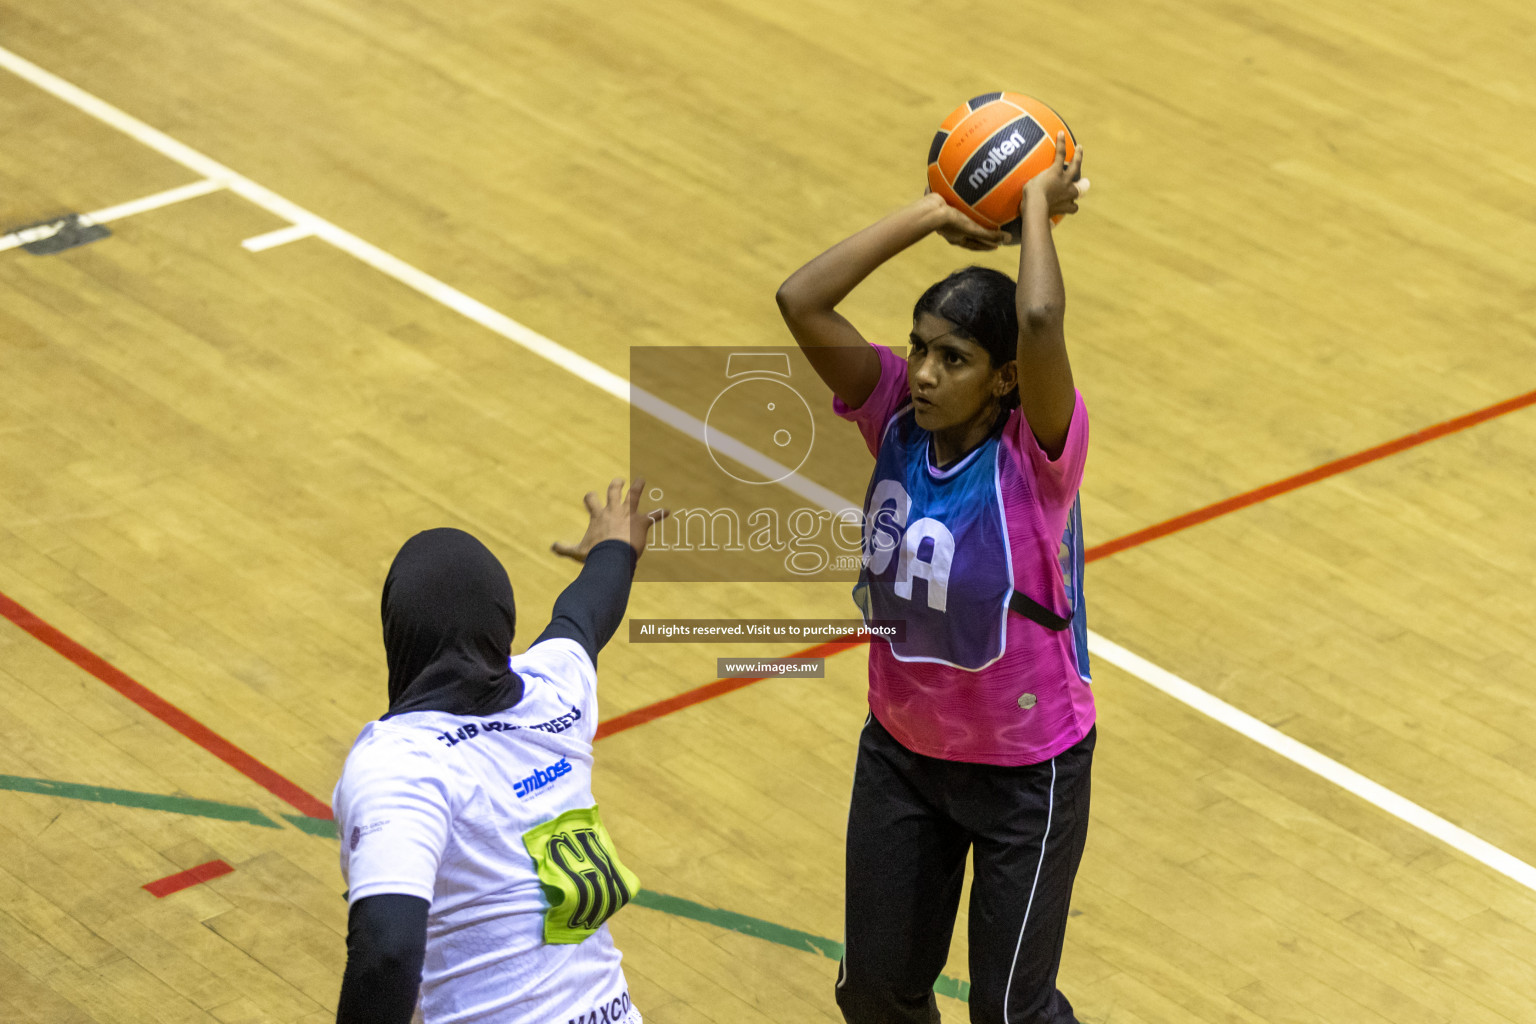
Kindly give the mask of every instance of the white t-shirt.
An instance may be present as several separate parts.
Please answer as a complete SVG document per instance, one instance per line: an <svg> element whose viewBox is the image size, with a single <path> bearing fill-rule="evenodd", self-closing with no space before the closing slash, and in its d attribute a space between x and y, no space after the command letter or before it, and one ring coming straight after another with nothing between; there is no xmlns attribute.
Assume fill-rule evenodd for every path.
<svg viewBox="0 0 1536 1024"><path fill-rule="evenodd" d="M349 754L333 799L350 902L380 894L406 894L430 901L420 1009L427 1024L640 1024L606 924L547 942L551 902L541 888L535 838L573 817L586 821L597 812L591 789L592 743L596 728L596 671L584 648L569 639L551 639L509 660L526 687L518 705L491 716L460 716L437 712L413 712L365 726ZM633 875L613 871L611 846L591 859L608 871L594 873L576 844L567 846L586 868L585 878L609 878L606 914L602 886L585 902L589 926L632 897ZM554 858L541 854L548 884Z"/></svg>

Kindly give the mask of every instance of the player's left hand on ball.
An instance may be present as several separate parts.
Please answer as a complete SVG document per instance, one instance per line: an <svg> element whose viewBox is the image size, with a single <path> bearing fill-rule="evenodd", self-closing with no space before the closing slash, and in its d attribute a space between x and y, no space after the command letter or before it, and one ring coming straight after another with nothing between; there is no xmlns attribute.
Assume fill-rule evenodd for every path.
<svg viewBox="0 0 1536 1024"><path fill-rule="evenodd" d="M1021 214L1033 195L1046 200L1048 216L1053 218L1078 212L1077 200L1088 190L1089 181L1082 177L1083 147L1078 145L1071 163L1065 160L1065 132L1059 132L1056 139L1056 156L1052 165L1039 173L1026 184L1021 199Z"/></svg>
<svg viewBox="0 0 1536 1024"><path fill-rule="evenodd" d="M945 203L945 221L934 231L952 245L976 251L991 251L1008 242L1010 238L1005 232L984 227L959 210Z"/></svg>
<svg viewBox="0 0 1536 1024"><path fill-rule="evenodd" d="M606 540L623 540L635 549L637 556L644 551L651 526L670 514L668 509L658 509L645 513L639 513L639 503L644 490L645 480L639 477L625 494L623 478L615 478L609 485L605 502L594 492L589 492L583 497L590 519L586 532L579 544L573 545L556 542L550 547L556 554L582 562L593 547Z"/></svg>

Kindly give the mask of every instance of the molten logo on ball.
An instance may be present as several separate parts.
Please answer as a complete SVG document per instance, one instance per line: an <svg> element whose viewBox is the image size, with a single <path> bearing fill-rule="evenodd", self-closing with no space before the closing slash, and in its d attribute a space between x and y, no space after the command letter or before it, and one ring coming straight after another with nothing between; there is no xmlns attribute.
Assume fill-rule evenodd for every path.
<svg viewBox="0 0 1536 1024"><path fill-rule="evenodd" d="M988 150L984 162L968 176L968 183L972 189L979 189L991 174L1001 166L1006 158L1022 148L1024 144L1022 133L1015 129L1009 136Z"/></svg>
<svg viewBox="0 0 1536 1024"><path fill-rule="evenodd" d="M963 187L957 181L957 191L967 203L976 203L989 191L989 182L1000 181L1032 151L1045 136L1044 129L1030 117L1024 116L1010 123L993 136L993 144L974 153L959 173Z"/></svg>
<svg viewBox="0 0 1536 1024"><path fill-rule="evenodd" d="M1023 188L1030 179L1051 165L1056 154L1054 142L1059 132L1066 136L1065 160L1072 160L1077 142L1063 120L1050 107L1030 97L1014 92L996 92L977 96L954 110L940 125L928 148L927 187L986 228L999 228L1015 236Z"/></svg>

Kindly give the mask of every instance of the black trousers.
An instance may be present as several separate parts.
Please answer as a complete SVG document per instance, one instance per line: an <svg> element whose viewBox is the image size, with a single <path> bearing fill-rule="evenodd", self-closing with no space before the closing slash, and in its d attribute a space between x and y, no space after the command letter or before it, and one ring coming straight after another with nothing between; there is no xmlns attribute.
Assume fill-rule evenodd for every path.
<svg viewBox="0 0 1536 1024"><path fill-rule="evenodd" d="M973 1024L1077 1024L1069 1002L1056 987L1072 886L1082 855L1089 815L1090 771L1097 730L1055 758L1037 765L1006 767L935 759L907 751L871 715L860 740L847 838L845 948L835 993L847 1024L939 1024L933 987L946 961L962 887L967 852L974 848L974 874L969 915L970 1017Z"/></svg>

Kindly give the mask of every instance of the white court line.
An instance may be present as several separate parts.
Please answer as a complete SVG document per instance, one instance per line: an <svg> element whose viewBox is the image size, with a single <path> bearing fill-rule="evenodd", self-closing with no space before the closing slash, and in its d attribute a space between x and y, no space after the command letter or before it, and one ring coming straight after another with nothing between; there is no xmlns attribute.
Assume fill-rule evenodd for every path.
<svg viewBox="0 0 1536 1024"><path fill-rule="evenodd" d="M310 227L313 234L377 270L615 396L659 417L695 439L704 440L702 422L641 389L632 389L623 378L299 206L4 48L0 48L0 66L208 179L222 181L233 192L296 226ZM1130 674L1532 890L1536 890L1536 869L1472 834L1268 726L1197 687L1090 631L1090 651ZM791 490L833 512L851 506L848 501L793 474L783 482ZM785 468L743 446L726 453L761 470Z"/></svg>
<svg viewBox="0 0 1536 1024"><path fill-rule="evenodd" d="M10 51L0 47L0 66L208 179L222 181L230 191L344 251L377 270L624 401L632 403L697 440L704 441L703 422L644 390L630 387L628 381L426 273L312 213ZM727 437L712 438L714 448L764 474L769 479L784 478L790 469ZM793 476L784 481L788 487L823 506L836 510L851 507L849 502L804 478Z"/></svg>
<svg viewBox="0 0 1536 1024"><path fill-rule="evenodd" d="M78 218L82 225L100 224L156 209L215 192L225 187L222 183L211 180L202 180L83 215ZM0 252L51 237L64 227L66 221L61 218L54 223L0 236Z"/></svg>
<svg viewBox="0 0 1536 1024"><path fill-rule="evenodd" d="M1091 631L1088 635L1090 652L1181 702L1227 726L1285 758L1330 781L1383 810L1459 850L1530 889L1536 890L1536 868L1522 861L1349 768L1290 737L1198 687Z"/></svg>
<svg viewBox="0 0 1536 1024"><path fill-rule="evenodd" d="M229 190L288 222L309 227L316 236L392 278L561 367L617 398L629 401L628 381L365 241L64 80L0 46L0 66L23 79L206 178L223 181Z"/></svg>
<svg viewBox="0 0 1536 1024"><path fill-rule="evenodd" d="M221 181L206 179L83 215L82 220L88 224L96 224L124 218L216 192L226 187Z"/></svg>
<svg viewBox="0 0 1536 1024"><path fill-rule="evenodd" d="M54 222L21 230L15 231L0 237L0 252L7 251L21 246L52 237L65 227L67 222L63 217Z"/></svg>
<svg viewBox="0 0 1536 1024"><path fill-rule="evenodd" d="M312 236L313 232L308 226L295 224L243 240L241 246L252 253L262 252L275 247Z"/></svg>

